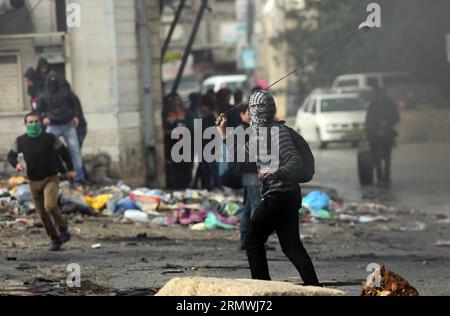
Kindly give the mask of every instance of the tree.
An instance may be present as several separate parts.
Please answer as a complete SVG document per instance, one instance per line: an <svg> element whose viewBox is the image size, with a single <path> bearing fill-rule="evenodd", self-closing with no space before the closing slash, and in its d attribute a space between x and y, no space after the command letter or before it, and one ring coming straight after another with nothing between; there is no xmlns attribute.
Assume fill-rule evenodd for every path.
<svg viewBox="0 0 450 316"><path fill-rule="evenodd" d="M450 85L450 75L445 46L445 34L450 32L450 20L448 16L450 9L450 1L442 0L429 1L417 0L398 0L394 1L378 0L305 0L305 9L286 12L286 17L294 26L285 31L275 42L287 41L290 54L298 65L311 64L299 73L299 88L307 91L319 86L328 86L337 75L345 73L400 70L410 72L423 81L437 84L446 93ZM365 9L370 2L378 2L381 6L382 28L366 31L358 31L343 40L345 34L358 28L369 14ZM323 49L331 48L326 54L320 55Z"/></svg>

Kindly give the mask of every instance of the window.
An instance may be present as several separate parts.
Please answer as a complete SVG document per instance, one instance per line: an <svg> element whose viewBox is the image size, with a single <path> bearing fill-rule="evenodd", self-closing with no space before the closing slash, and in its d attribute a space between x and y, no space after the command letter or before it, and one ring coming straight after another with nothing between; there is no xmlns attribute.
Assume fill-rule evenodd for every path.
<svg viewBox="0 0 450 316"><path fill-rule="evenodd" d="M315 101L312 97L311 99L309 99L306 105L305 112L307 113L311 113L312 105Z"/></svg>
<svg viewBox="0 0 450 316"><path fill-rule="evenodd" d="M2 91L2 95L0 99L0 111L5 112L10 112L21 111L24 109L23 105L22 88L23 84L21 75L19 59L17 54L0 54L0 86Z"/></svg>
<svg viewBox="0 0 450 316"><path fill-rule="evenodd" d="M307 112L307 108L309 104L310 99L306 99L303 103L301 107L302 111L303 112Z"/></svg>
<svg viewBox="0 0 450 316"><path fill-rule="evenodd" d="M316 108L317 102L316 100L312 100L311 111L312 114L316 114L317 109Z"/></svg>
<svg viewBox="0 0 450 316"><path fill-rule="evenodd" d="M344 112L361 111L365 111L366 109L365 103L361 100L357 98L342 98L338 99L327 99L322 101L321 106L321 112Z"/></svg>
<svg viewBox="0 0 450 316"><path fill-rule="evenodd" d="M339 80L336 86L339 87L355 87L359 86L359 83L357 79L350 79L346 80Z"/></svg>

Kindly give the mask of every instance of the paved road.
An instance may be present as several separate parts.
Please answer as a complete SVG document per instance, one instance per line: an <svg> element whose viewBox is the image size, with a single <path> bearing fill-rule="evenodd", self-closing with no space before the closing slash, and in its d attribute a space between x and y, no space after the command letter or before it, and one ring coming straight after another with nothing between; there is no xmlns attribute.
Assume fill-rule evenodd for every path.
<svg viewBox="0 0 450 316"><path fill-rule="evenodd" d="M367 277L366 267L370 262L381 263L402 275L414 285L422 295L450 295L450 247L436 247L436 240L450 240L449 224L436 224L435 214L450 214L449 194L450 190L450 143L429 144L407 144L400 147L394 152L393 167L393 186L389 191L372 188L361 188L358 183L356 169L356 150L348 147L332 147L327 150L314 150L317 161L317 175L314 183L334 187L343 198L359 200L363 197L375 198L396 205L420 208L427 213L427 217L401 217L395 221L360 225L302 224L301 229L302 234L311 234L313 238L304 240L305 246L311 254L321 281L347 282L336 286L357 295L360 288L359 284ZM67 275L65 269L68 263L79 263L86 278L105 284L116 292L121 290L141 294L151 288L159 288L174 276L189 276L193 275L240 278L249 278L249 271L245 253L237 250L238 233L225 231L195 232L186 228L136 224L132 225L122 224L111 218L87 219L79 221L71 220L73 238L62 253L50 253L46 250L48 241L43 229L35 228L31 230L0 230L0 292L11 282L30 284L41 282L34 287L43 294L62 294L63 288L59 282L63 282ZM298 280L298 275L281 251L274 235L269 242L277 248L268 254L273 280ZM427 228L422 231L402 231L396 226L415 221L426 222ZM91 249L93 243L101 243L101 249ZM146 233L148 238L135 238L138 233ZM178 271L182 274L172 274Z"/></svg>
<svg viewBox="0 0 450 316"><path fill-rule="evenodd" d="M361 187L358 180L357 169L357 150L346 145L333 145L327 150L313 149L316 159L316 175L313 184L329 186L335 188L340 196L347 200L359 200L366 198L388 203L397 206L416 207L430 214L445 214L450 216L450 143L418 143L416 144L402 144L393 152L392 171L393 186L388 190L371 187Z"/></svg>

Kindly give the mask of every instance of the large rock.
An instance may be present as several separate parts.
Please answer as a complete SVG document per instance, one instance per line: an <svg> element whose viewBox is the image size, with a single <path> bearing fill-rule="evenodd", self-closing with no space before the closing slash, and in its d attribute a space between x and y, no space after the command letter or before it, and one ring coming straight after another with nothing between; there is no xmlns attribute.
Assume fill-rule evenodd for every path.
<svg viewBox="0 0 450 316"><path fill-rule="evenodd" d="M189 277L185 278L174 278L167 283L155 296L343 296L348 294L339 290L317 287L296 285L291 283L243 279L227 279L199 277Z"/></svg>

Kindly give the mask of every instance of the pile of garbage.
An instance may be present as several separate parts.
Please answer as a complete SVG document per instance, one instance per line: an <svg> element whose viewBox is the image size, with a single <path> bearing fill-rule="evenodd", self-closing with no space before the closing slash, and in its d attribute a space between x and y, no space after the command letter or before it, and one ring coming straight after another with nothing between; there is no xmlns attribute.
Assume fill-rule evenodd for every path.
<svg viewBox="0 0 450 316"><path fill-rule="evenodd" d="M7 183L0 183L0 228L5 227L17 227L22 228L35 226L37 222L31 215L35 212L35 207L32 201L31 193L27 181L24 177L11 177Z"/></svg>
<svg viewBox="0 0 450 316"><path fill-rule="evenodd" d="M242 196L231 190L226 190L218 192L211 192L204 190L164 191L159 189L139 188L133 189L120 182L114 185L104 186L95 186L79 189L75 188L68 182L61 182L58 200L58 204L63 214L77 214L85 216L105 216L117 218L122 221L131 222L151 223L159 225L181 225L195 230L225 229L229 230L238 229L239 215L243 209ZM403 218L402 211L393 207L381 204L366 202L349 202L341 200L335 196L319 190L309 192L303 197L302 207L299 211L301 222L314 224L323 222L336 223L346 223L351 225L378 222L385 222ZM27 180L23 177L13 177L5 182L0 182L0 227L33 226L39 225ZM420 231L426 229L427 225L419 220L410 222L402 220L400 225L396 229L403 231ZM420 210L408 209L408 214L419 214ZM439 246L447 246L442 241Z"/></svg>
<svg viewBox="0 0 450 316"><path fill-rule="evenodd" d="M87 203L97 211L109 216L122 216L124 220L135 222L149 222L160 225L171 225L178 224L189 227L193 230L222 229L237 229L237 224L239 220L239 213L243 208L241 196L230 193L229 194L187 189L183 191L166 192L158 189L139 188L132 190L124 185L117 187L108 187L94 195L86 197Z"/></svg>
<svg viewBox="0 0 450 316"><path fill-rule="evenodd" d="M332 220L340 222L345 222L353 224L358 223L385 222L390 220L394 217L397 210L396 208L381 204L364 202L347 202L340 200L332 200L327 193L320 191L313 191L304 196L302 202L302 207L299 211L302 218L302 222L307 223L314 223L326 220Z"/></svg>
<svg viewBox="0 0 450 316"><path fill-rule="evenodd" d="M227 229L229 230L236 229L239 219L239 213L243 209L242 196L235 194L231 191L224 193L188 189L184 191L167 192L162 190L143 188L132 189L120 182L115 185L103 187L79 189L75 188L68 182L61 182L59 191L58 204L63 214L79 214L85 216L106 216L118 218L124 221L170 225L179 224L194 230ZM32 227L38 222L28 182L24 177L13 177L6 183L0 184L0 227L13 227L18 224Z"/></svg>

